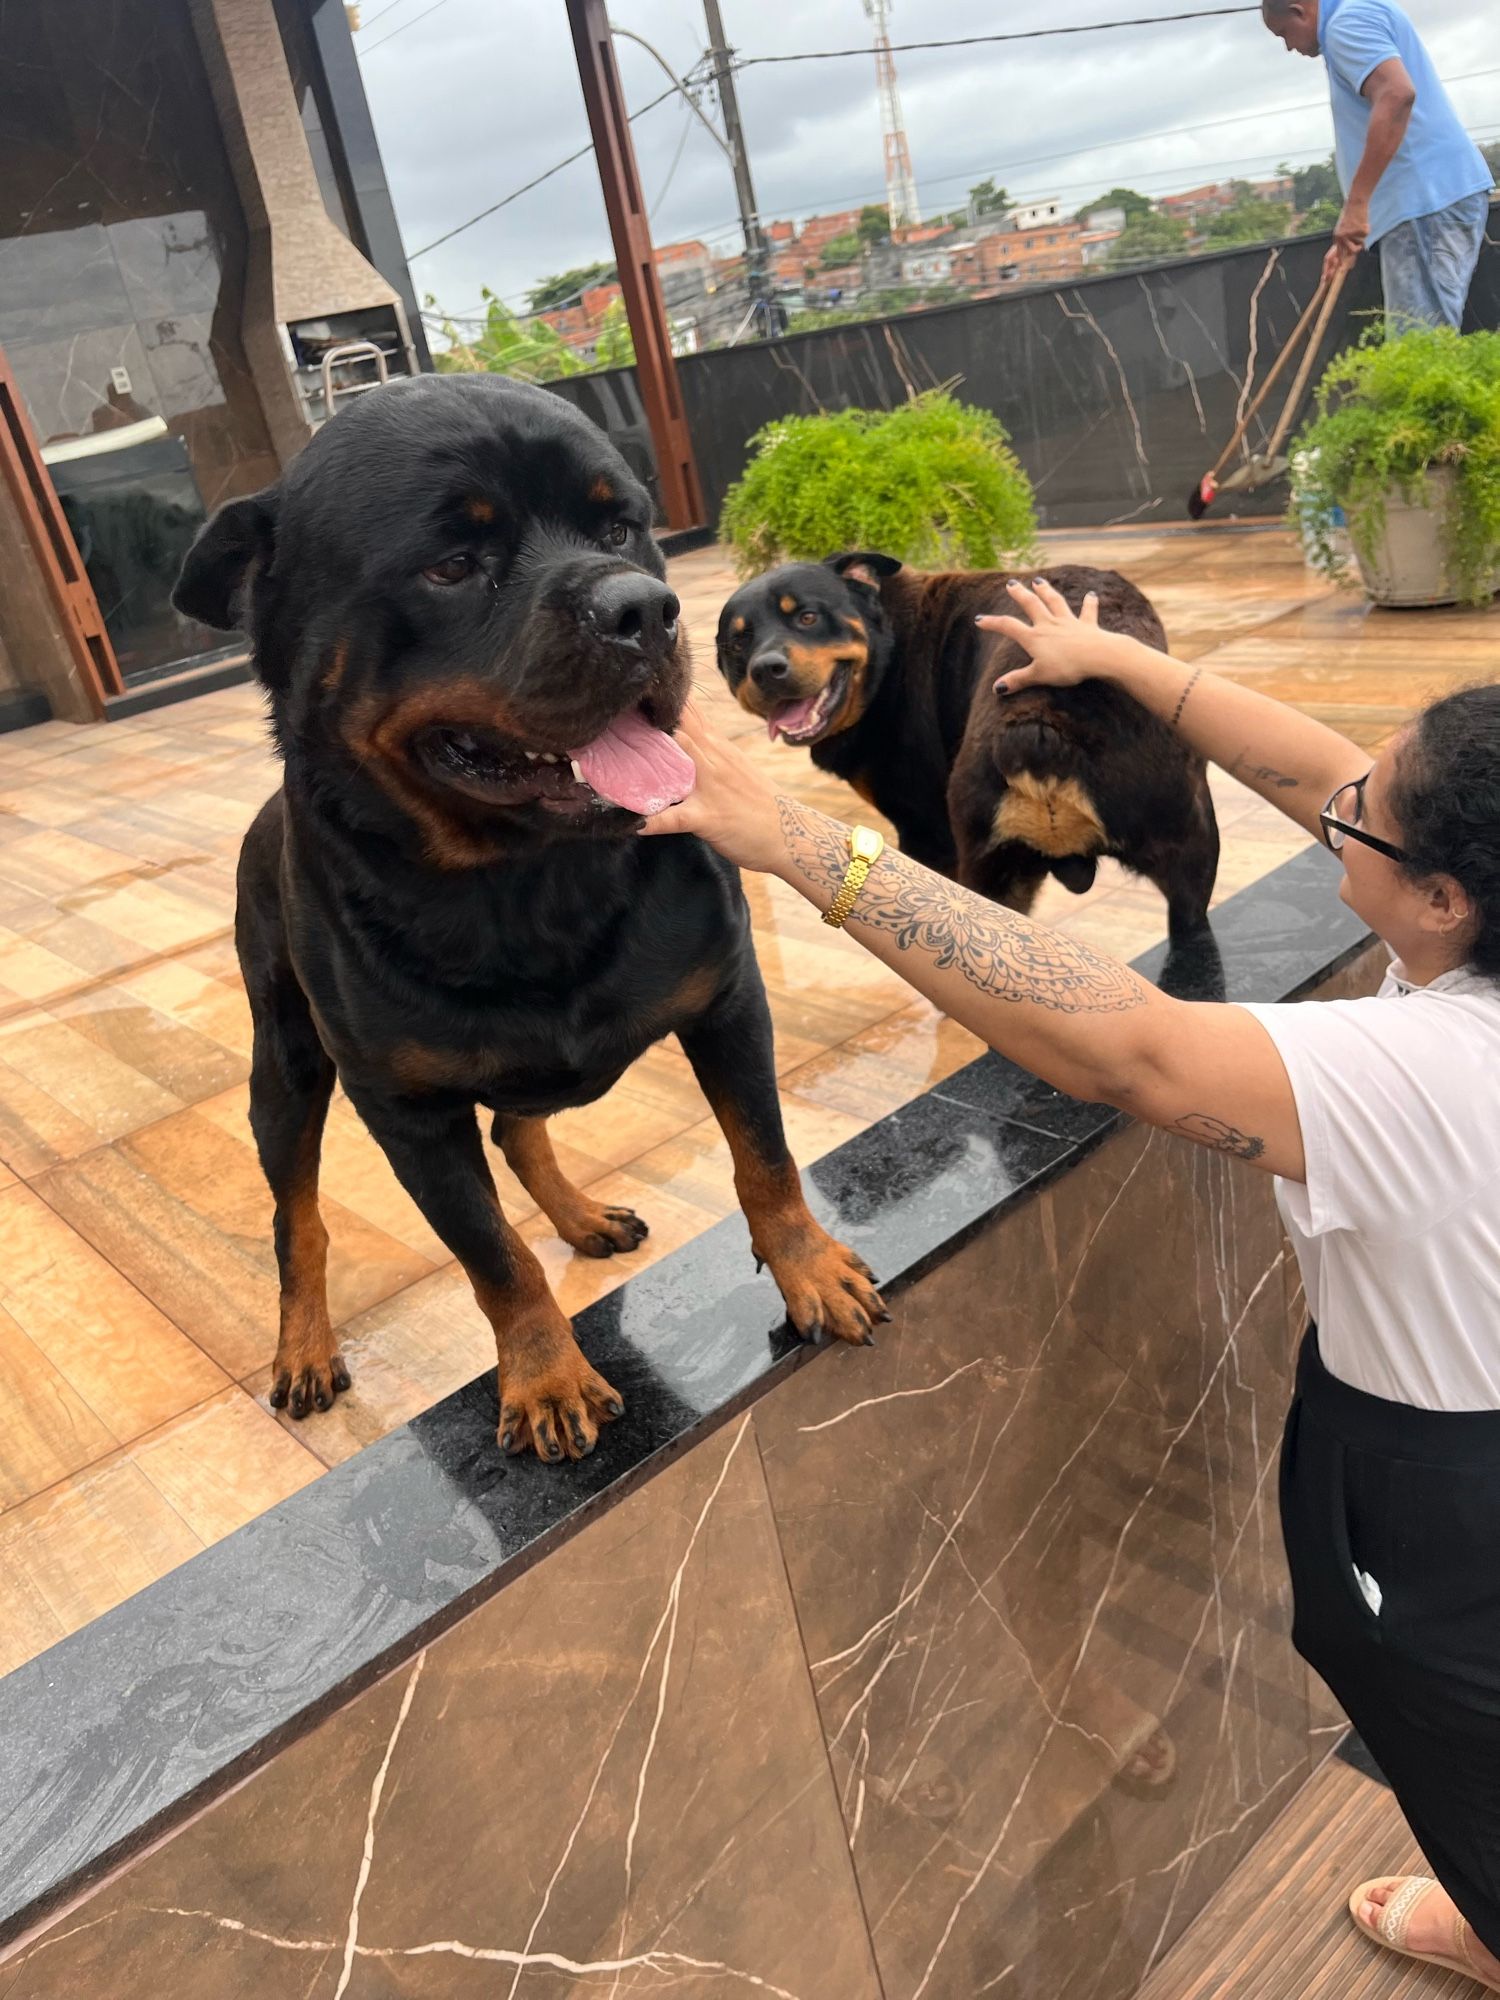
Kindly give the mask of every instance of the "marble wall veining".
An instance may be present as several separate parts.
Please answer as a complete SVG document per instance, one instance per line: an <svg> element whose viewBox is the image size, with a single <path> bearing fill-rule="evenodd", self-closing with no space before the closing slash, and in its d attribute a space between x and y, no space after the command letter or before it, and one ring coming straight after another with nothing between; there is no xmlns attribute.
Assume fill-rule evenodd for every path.
<svg viewBox="0 0 1500 2000"><path fill-rule="evenodd" d="M1339 1724L1293 1654L1275 1504L1276 1450L1304 1311L1265 1177L1119 1122L1033 1193L952 1243L899 1292L875 1353L827 1353L767 1388L454 1625L409 1647L386 1678L350 1697L255 1775L0 1959L5 2000L107 1992L121 2000L485 2000L668 1990L694 2000L978 2000L1127 2000L1316 1766ZM977 1065L925 1099L961 1127L979 1092L1004 1084ZM1328 977L1323 994L1370 991L1380 955L1369 950ZM1087 1111L1036 1095L1037 1136Z"/></svg>
<svg viewBox="0 0 1500 2000"><path fill-rule="evenodd" d="M1183 521L1187 496L1216 457L1315 288L1328 238L1242 248L1131 273L1087 275L1076 282L680 358L678 373L710 519L717 520L726 490L744 469L750 436L772 419L826 409L895 407L914 392L956 382L958 395L997 414L1035 488L1040 524L1051 528ZM548 385L602 423L629 453L650 454L633 368ZM1377 261L1369 256L1358 263L1322 349L1325 358L1357 337L1381 301ZM1500 307L1500 241L1489 243L1471 291L1469 325L1495 326ZM1284 480L1256 495L1225 496L1216 516L1279 516L1288 497ZM1252 445L1263 443L1282 406L1278 390L1254 423Z"/></svg>

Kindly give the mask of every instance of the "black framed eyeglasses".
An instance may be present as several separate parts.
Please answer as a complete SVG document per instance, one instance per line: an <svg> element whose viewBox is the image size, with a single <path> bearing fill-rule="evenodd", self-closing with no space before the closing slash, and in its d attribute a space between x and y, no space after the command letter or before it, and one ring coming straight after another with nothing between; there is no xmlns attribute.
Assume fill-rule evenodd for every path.
<svg viewBox="0 0 1500 2000"><path fill-rule="evenodd" d="M1408 863L1408 857L1402 849L1365 830L1360 823L1363 817L1365 788L1372 773L1367 774L1336 789L1320 813L1319 818L1325 842L1332 851L1339 852L1347 838L1359 841L1398 863Z"/></svg>

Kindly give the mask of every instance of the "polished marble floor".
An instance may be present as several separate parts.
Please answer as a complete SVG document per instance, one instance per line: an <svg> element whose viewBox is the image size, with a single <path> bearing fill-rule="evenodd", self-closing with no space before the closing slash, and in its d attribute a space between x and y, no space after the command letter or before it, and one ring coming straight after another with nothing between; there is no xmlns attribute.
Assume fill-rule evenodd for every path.
<svg viewBox="0 0 1500 2000"><path fill-rule="evenodd" d="M341 1099L330 1117L323 1176L333 1310L357 1385L333 1412L295 1426L266 1407L277 1303L268 1203L245 1123L250 1030L230 935L235 854L245 825L276 782L255 690L243 687L105 728L51 723L0 738L0 1672L27 1659L484 1369L493 1349L466 1285ZM1494 671L1492 613L1380 614L1314 579L1280 529L1053 537L1049 557L1115 563L1153 594L1177 649L1324 716L1372 749L1429 693ZM806 1164L970 1059L980 1047L778 886L750 887L793 1149ZM604 1102L554 1122L564 1169L603 1199L641 1208L653 1233L638 1257L601 1264L571 1254L494 1159L508 1210L540 1254L563 1305L575 1310L719 1219L733 1204L727 1151L676 1044L658 1045ZM848 817L853 796L733 708L712 671L712 627L733 579L719 552L707 549L673 565L695 639L703 699L801 797ZM1048 889L1039 913L1126 957L1156 942L1163 924L1159 897L1107 866L1089 897ZM1231 779L1215 779L1225 849L1218 895L1230 895L1295 852L1303 837Z"/></svg>

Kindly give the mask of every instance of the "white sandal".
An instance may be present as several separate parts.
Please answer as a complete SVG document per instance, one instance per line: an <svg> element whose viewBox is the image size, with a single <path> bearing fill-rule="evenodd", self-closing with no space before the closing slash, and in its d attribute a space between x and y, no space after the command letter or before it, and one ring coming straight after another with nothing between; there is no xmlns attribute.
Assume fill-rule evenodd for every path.
<svg viewBox="0 0 1500 2000"><path fill-rule="evenodd" d="M1350 1896L1348 1905L1351 1917L1359 1930L1374 1942L1395 1953L1461 1975L1491 1991L1500 1991L1480 1974L1469 1951L1470 1926L1460 1912L1454 1911L1452 1955L1418 1952L1409 1948L1405 1941L1413 1913L1428 1892L1438 1886L1434 1878L1423 1876L1377 1877L1358 1886ZM1390 1887L1394 1890L1380 1910L1376 1923L1371 1925L1360 1915L1360 1905L1371 1900L1373 1891Z"/></svg>

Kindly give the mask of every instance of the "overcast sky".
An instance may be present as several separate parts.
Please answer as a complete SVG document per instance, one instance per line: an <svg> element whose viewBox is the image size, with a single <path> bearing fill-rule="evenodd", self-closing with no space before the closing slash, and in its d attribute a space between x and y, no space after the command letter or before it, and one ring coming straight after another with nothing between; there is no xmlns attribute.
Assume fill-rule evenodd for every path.
<svg viewBox="0 0 1500 2000"><path fill-rule="evenodd" d="M1326 156L1332 145L1323 64L1289 56L1251 13L1236 17L993 46L897 54L905 120L924 214L961 205L972 182L992 173L1015 196L1060 196L1070 208L1119 181L1154 194ZM356 44L408 255L589 140L562 0L367 0ZM763 216L798 216L883 198L882 144L872 56L752 68L739 78L740 106ZM484 285L516 300L543 275L612 254L593 162L589 156L411 265L417 289L456 314L474 311ZM641 117L632 128L657 243L699 236L726 253L737 243L735 196L726 159L678 98ZM1494 33L1495 0L1407 0L1463 117L1481 137L1500 137L1500 46ZM892 40L956 37L1184 10L1192 0L895 0ZM870 29L860 0L721 0L728 38L742 57L865 45ZM652 41L680 75L701 59L707 33L695 0L614 0L612 20ZM628 104L635 109L668 85L648 53L623 39L617 44Z"/></svg>

